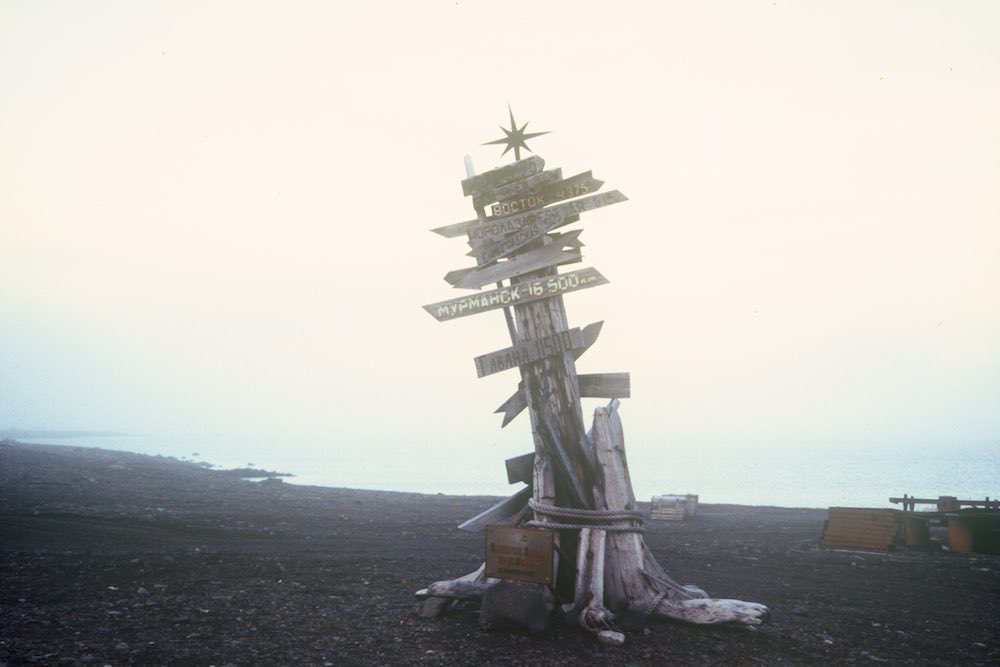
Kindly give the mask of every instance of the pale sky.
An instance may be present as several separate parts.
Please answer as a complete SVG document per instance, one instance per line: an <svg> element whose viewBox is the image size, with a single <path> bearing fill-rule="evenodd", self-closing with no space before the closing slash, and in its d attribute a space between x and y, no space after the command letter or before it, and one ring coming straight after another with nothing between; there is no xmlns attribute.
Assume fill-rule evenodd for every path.
<svg viewBox="0 0 1000 667"><path fill-rule="evenodd" d="M501 431L494 410L517 386L516 370L477 380L473 357L510 345L499 311L439 324L420 306L461 294L441 279L447 271L472 265L461 239L444 239L427 230L474 216L460 188L467 153L481 172L512 160L493 145L510 105L519 123L547 134L528 145L566 176L589 169L630 201L583 215L584 260L611 283L565 297L572 327L604 319L602 337L577 363L581 373L630 371L633 396L622 404L627 446L632 460L674 447L757 448L930 445L956 448L1000 442L1000 8L997 2L239 2L5 2L0 12L0 428L69 428L151 433L265 434L320 444L331 458L346 448L385 446L414 461L432 454L455 465L494 467L532 447L525 415Z"/></svg>

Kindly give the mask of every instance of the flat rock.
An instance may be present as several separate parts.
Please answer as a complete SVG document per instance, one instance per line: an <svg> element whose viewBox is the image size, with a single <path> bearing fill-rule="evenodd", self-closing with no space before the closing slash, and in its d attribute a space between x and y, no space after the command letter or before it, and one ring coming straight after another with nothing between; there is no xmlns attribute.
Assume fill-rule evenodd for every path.
<svg viewBox="0 0 1000 667"><path fill-rule="evenodd" d="M554 605L550 591L542 584L507 581L500 581L484 593L480 617L480 626L486 629L534 633L542 632L548 627Z"/></svg>

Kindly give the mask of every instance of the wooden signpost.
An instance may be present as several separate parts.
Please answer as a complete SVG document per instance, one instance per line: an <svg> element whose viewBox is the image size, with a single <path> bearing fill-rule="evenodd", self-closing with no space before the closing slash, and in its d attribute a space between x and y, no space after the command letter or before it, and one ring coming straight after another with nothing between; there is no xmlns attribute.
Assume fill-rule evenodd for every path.
<svg viewBox="0 0 1000 667"><path fill-rule="evenodd" d="M581 261L580 249L582 245L578 240L579 229L562 235L554 234L553 243L521 253L506 260L483 266L454 270L445 275L445 280L455 287L473 289L478 289L484 285L510 279L543 268Z"/></svg>
<svg viewBox="0 0 1000 667"><path fill-rule="evenodd" d="M474 247L472 254L483 264L489 263L499 258L510 254L529 243L539 239L548 232L566 223L569 217L581 213L628 200L618 190L592 195L556 206L497 220L487 220L468 229L467 232L470 242L485 241L478 248Z"/></svg>
<svg viewBox="0 0 1000 667"><path fill-rule="evenodd" d="M596 269L587 268L564 274L540 277L513 285L479 293L474 295L461 297L423 306L427 311L440 321L453 319L519 304L523 304L605 284L609 282Z"/></svg>
<svg viewBox="0 0 1000 667"><path fill-rule="evenodd" d="M452 600L481 600L480 623L485 627L511 622L511 609L524 608L523 627L538 630L537 608L552 609L559 602L567 619L612 645L625 641L617 622L627 613L701 623L738 622L758 625L768 614L766 606L747 601L710 599L698 587L676 584L646 548L626 463L618 400L630 396L629 373L577 374L575 362L596 340L602 323L570 328L563 301L565 295L609 282L596 268L559 272L558 266L581 260L580 231L554 232L585 213L628 200L619 190L594 194L603 184L588 171L563 180L560 170L544 170L544 161L536 155L521 161L519 151L525 139L545 133L524 134L512 117L504 142L515 151L515 162L476 176L471 170L462 184L464 195L472 197L477 219L432 229L445 238L467 237L477 265L449 272L444 279L456 288L477 289L495 282L495 288L423 306L435 319L442 321L504 309L511 346L474 358L478 377L518 368L521 377L516 392L495 411L504 415L503 427L527 408L535 452L506 462L510 481L529 485L460 525L464 530L487 530L486 563L479 570L457 579L436 582L416 595L425 601L425 617L444 611ZM611 398L609 406L597 409L589 432L583 424L581 397ZM527 590L496 585L504 579L518 581Z"/></svg>

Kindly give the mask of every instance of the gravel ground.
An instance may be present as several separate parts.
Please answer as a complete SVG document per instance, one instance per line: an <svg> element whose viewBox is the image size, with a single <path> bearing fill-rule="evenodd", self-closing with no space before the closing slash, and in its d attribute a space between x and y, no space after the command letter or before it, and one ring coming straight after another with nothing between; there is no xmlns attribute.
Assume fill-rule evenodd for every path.
<svg viewBox="0 0 1000 667"><path fill-rule="evenodd" d="M878 554L821 550L818 545L826 510L702 505L697 517L683 522L647 522L647 543L676 580L700 585L712 595L761 602L772 608L771 622L757 628L656 623L629 635L625 646L607 647L556 619L545 634L525 635L481 631L474 609L432 619L421 618L412 593L434 581L456 577L476 569L483 559L483 537L456 530L455 525L495 502L495 498L391 493L248 481L174 459L87 448L28 445L4 441L0 453L0 665L54 665L575 665L583 663L621 665L1000 665L1000 557L931 551Z"/></svg>

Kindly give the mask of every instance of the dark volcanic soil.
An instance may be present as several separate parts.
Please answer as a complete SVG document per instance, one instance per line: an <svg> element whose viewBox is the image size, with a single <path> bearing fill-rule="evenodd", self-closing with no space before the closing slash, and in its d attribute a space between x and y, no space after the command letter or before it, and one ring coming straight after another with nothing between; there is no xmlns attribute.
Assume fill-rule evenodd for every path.
<svg viewBox="0 0 1000 667"><path fill-rule="evenodd" d="M759 628L654 624L615 648L601 646L590 636L557 622L542 636L530 636L481 631L474 612L455 612L431 621L417 615L413 592L436 580L455 577L476 569L483 559L482 537L457 530L455 525L493 503L494 498L433 496L247 482L173 459L91 449L20 444L0 442L0 665L157 664L199 665L592 664L637 665L955 665L1000 664L1000 557L941 552L878 554L825 551L817 547L826 511L702 504L697 517L684 522L648 522L646 539L662 564L681 582L698 584L714 596L763 602L772 608L772 622Z"/></svg>

